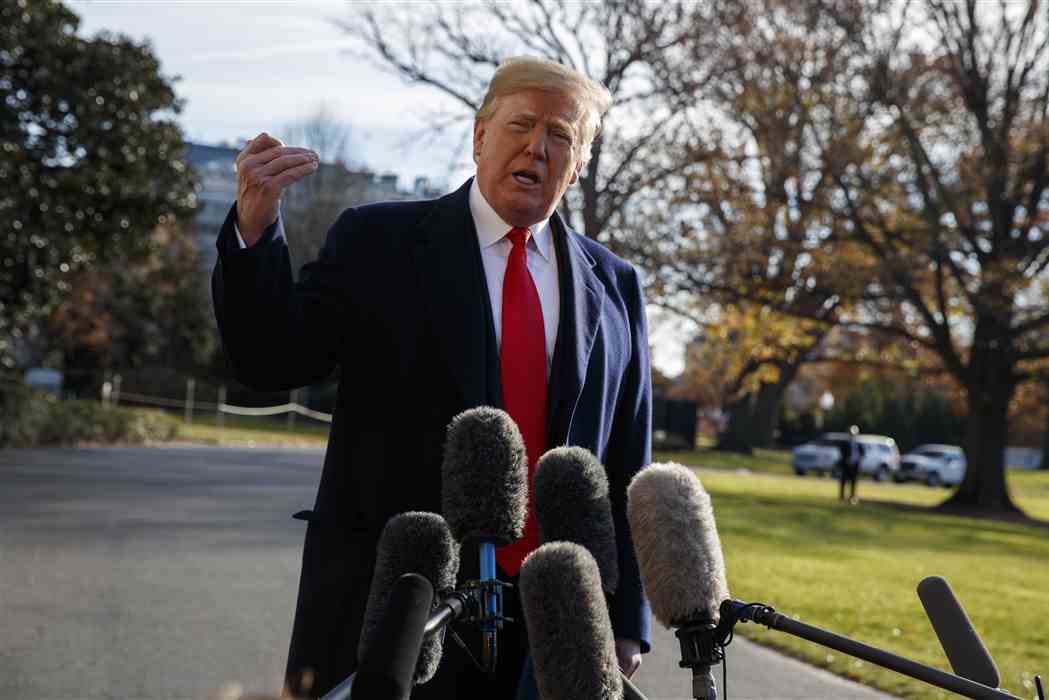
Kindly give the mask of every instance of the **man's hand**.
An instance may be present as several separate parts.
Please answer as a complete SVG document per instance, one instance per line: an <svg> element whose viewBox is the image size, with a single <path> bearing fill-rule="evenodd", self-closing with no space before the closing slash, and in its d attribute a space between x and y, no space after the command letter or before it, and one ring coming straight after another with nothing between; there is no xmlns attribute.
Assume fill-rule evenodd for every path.
<svg viewBox="0 0 1049 700"><path fill-rule="evenodd" d="M621 670L626 678L631 678L640 666L642 662L641 645L637 640L615 638L615 645L619 666Z"/></svg>
<svg viewBox="0 0 1049 700"><path fill-rule="evenodd" d="M277 220L280 196L285 187L317 171L319 159L315 152L304 148L285 147L281 141L263 132L249 143L236 159L237 183L237 212L239 233L248 247L254 245L262 235L267 227Z"/></svg>

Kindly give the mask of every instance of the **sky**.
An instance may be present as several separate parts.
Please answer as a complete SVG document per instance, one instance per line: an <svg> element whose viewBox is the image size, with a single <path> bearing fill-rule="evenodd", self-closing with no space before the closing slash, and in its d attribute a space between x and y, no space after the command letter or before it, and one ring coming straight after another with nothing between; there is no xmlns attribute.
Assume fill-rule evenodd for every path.
<svg viewBox="0 0 1049 700"><path fill-rule="evenodd" d="M164 76L177 79L175 91L185 102L179 118L187 140L206 144L235 143L264 131L278 135L291 123L307 118L323 106L350 129L351 162L379 172L396 173L405 189L420 175L451 190L472 174L470 151L455 138L447 138L433 146L418 148L426 125L422 115L450 107L450 102L430 88L405 84L400 78L351 53L352 44L331 20L351 15L361 3L331 0L68 0L66 5L81 17L80 34L88 37L104 30L151 42ZM650 330L655 348L653 363L667 374L676 375L683 367L682 343L688 332L682 325L654 321Z"/></svg>

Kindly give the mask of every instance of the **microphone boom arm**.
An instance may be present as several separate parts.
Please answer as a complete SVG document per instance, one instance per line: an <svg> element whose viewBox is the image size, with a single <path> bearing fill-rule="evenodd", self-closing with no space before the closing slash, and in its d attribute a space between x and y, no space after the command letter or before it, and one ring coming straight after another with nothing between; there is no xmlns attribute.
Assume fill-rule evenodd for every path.
<svg viewBox="0 0 1049 700"><path fill-rule="evenodd" d="M724 642L735 623L739 621L760 623L771 629L784 632L838 651L974 700L1021 700L1017 696L908 659L846 637L793 619L775 611L772 607L762 604L749 604L734 600L726 600L720 605L721 622L718 626L719 641Z"/></svg>

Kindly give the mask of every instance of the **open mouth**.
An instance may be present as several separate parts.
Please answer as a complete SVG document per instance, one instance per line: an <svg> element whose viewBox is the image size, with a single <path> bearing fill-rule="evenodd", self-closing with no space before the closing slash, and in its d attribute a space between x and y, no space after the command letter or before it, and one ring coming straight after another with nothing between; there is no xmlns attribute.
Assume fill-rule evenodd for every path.
<svg viewBox="0 0 1049 700"><path fill-rule="evenodd" d="M530 171L521 170L513 172L512 175L516 181L523 185L530 186L538 185L540 183L540 179L538 175Z"/></svg>

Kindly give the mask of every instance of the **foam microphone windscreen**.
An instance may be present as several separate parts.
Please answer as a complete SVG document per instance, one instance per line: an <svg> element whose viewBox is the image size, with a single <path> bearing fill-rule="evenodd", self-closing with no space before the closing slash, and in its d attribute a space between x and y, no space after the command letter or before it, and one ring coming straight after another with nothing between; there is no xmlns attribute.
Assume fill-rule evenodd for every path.
<svg viewBox="0 0 1049 700"><path fill-rule="evenodd" d="M970 620L945 579L937 576L930 576L918 583L917 592L929 619L939 639L952 668L957 675L996 689L1000 682L998 668L973 626Z"/></svg>
<svg viewBox="0 0 1049 700"><path fill-rule="evenodd" d="M523 440L517 426L506 412L490 407L480 407L465 411L454 417L448 428L442 468L442 510L455 537L462 543L483 541L501 545L510 544L521 537L525 522L527 502L527 457Z"/></svg>
<svg viewBox="0 0 1049 700"><path fill-rule="evenodd" d="M704 618L714 622L718 621L720 603L729 597L723 555L709 496L692 470L680 464L652 464L635 475L628 488L628 519L643 586L656 618L667 627L676 626L691 619Z"/></svg>
<svg viewBox="0 0 1049 700"><path fill-rule="evenodd" d="M524 560L520 573L519 588L538 689L542 700L620 700L623 696L623 688L606 601L602 589L600 572L592 555L583 547L574 543L556 542L541 545Z"/></svg>
<svg viewBox="0 0 1049 700"><path fill-rule="evenodd" d="M358 651L358 659L365 659L371 645L379 633L389 596L397 580L405 573L416 573L426 578L437 593L455 586L459 565L459 545L453 537L449 526L440 515L424 512L407 512L395 516L388 521L380 537L376 552L376 563L365 611ZM442 651L442 635L433 635L423 642L415 674L415 684L425 683L433 677L440 662Z"/></svg>
<svg viewBox="0 0 1049 700"><path fill-rule="evenodd" d="M618 584L618 560L614 525L611 513L608 479L604 468L593 454L581 447L559 447L549 451L539 460L533 482L533 502L542 542L562 541L575 543L584 547L592 554L598 565L604 590L613 594Z"/></svg>
<svg viewBox="0 0 1049 700"><path fill-rule="evenodd" d="M366 655L362 656L352 687L352 697L376 700L407 700L411 694L427 621L432 607L434 592L432 585L426 578L417 574L409 573L398 578L388 598L382 621Z"/></svg>

